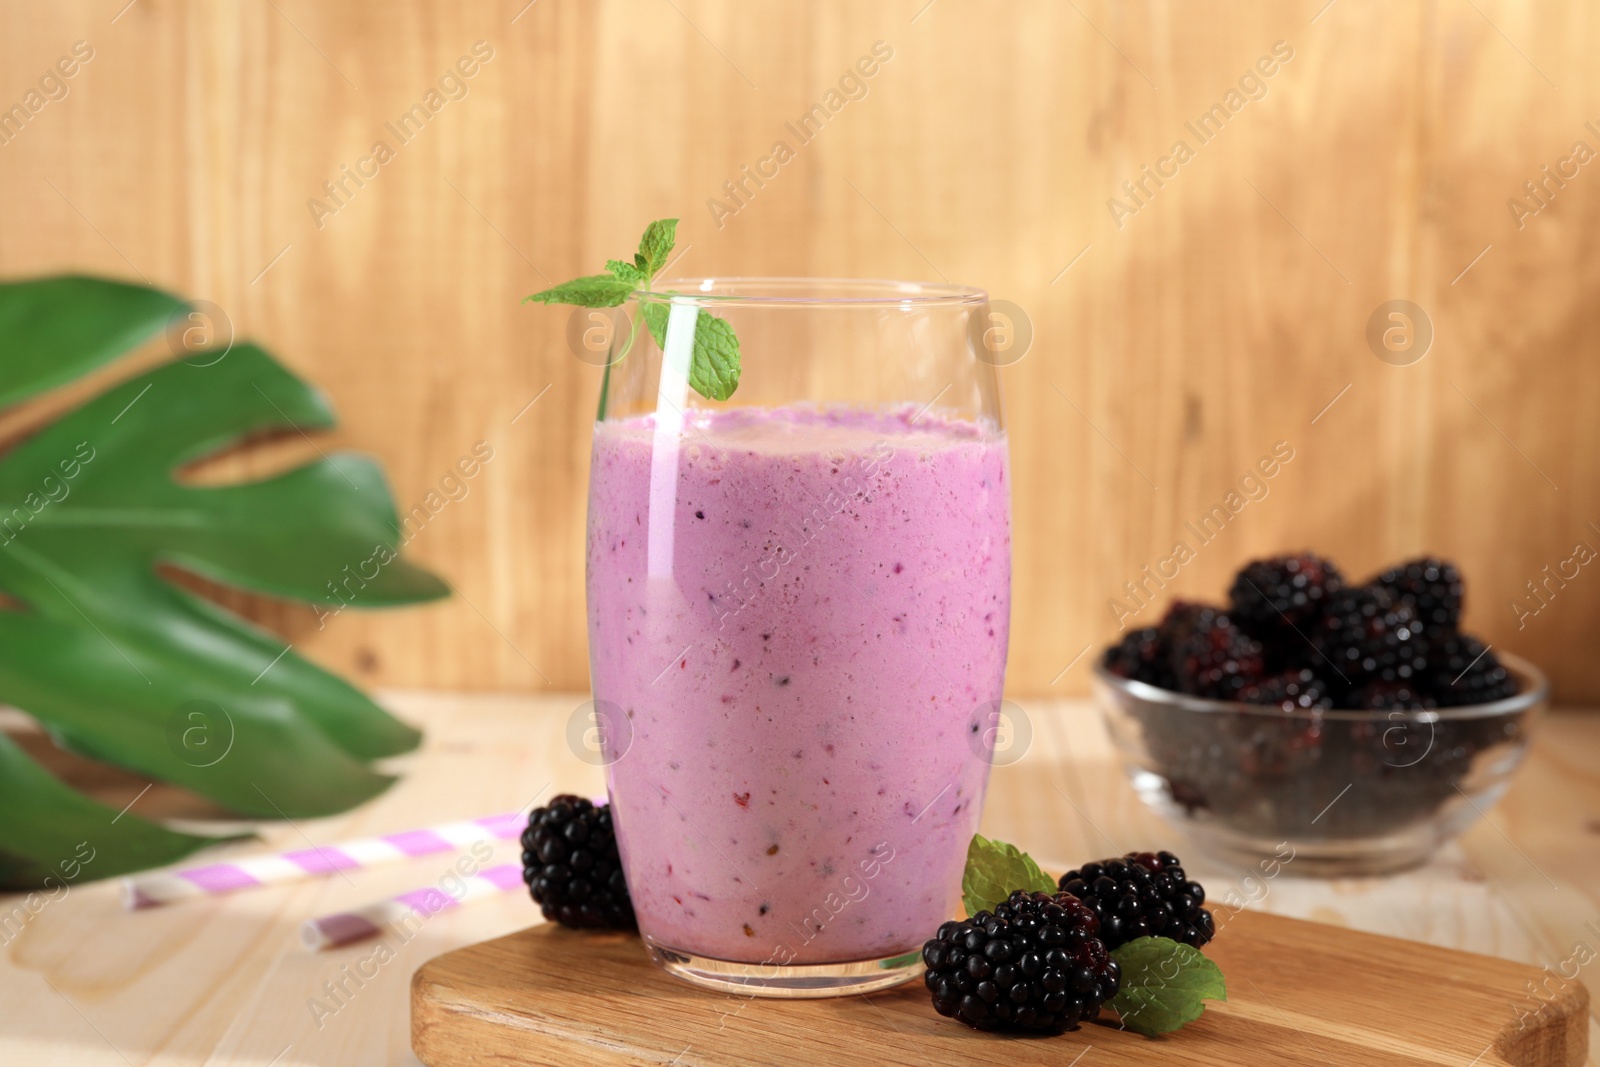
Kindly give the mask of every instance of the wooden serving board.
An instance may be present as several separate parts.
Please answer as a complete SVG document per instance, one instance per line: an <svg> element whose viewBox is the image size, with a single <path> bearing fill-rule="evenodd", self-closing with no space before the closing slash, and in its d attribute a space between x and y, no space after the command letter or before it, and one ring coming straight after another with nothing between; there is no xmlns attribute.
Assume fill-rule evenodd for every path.
<svg viewBox="0 0 1600 1067"><path fill-rule="evenodd" d="M1203 1017L1177 1033L1152 1040L1098 1022L1056 1037L1011 1037L979 1033L934 1013L921 981L880 993L827 1000L777 1000L726 995L697 989L655 968L634 935L577 933L546 924L443 955L419 969L412 984L412 1044L417 1055L432 1067L491 1064L773 1065L804 1063L859 1065L957 1063L1014 1067L1036 1064L1203 1065L1278 1064L1310 1067L1400 1065L1578 1067L1586 1057L1588 993L1579 982L1545 984L1546 972L1523 964L1266 914L1218 912L1220 935L1206 950L1225 970L1230 1000L1209 1005ZM1542 1002L1529 993L1530 980L1542 991Z"/></svg>

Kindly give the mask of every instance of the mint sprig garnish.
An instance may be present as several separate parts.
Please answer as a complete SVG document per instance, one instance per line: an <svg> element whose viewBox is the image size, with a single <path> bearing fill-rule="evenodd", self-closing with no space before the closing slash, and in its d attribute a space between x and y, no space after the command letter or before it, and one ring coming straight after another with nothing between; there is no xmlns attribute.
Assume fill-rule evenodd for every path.
<svg viewBox="0 0 1600 1067"><path fill-rule="evenodd" d="M1176 1030L1200 1017L1206 1000L1227 1001L1225 980L1218 965L1193 947L1164 937L1144 937L1124 944L1110 954L1121 969L1120 989L1110 1003L1125 1027L1146 1036L1154 1036Z"/></svg>
<svg viewBox="0 0 1600 1067"><path fill-rule="evenodd" d="M676 219L655 220L647 226L632 262L614 259L605 262L608 273L581 277L530 295L524 301L594 308L621 306L635 291L648 290L655 277L665 266L675 243ZM699 394L711 400L727 400L737 388L741 369L739 343L730 324L702 309L697 314L687 383ZM658 346L665 347L669 305L655 301L640 301L641 316ZM604 417L609 387L610 367L608 363L600 400L600 417ZM638 327L636 322L614 363L623 359L631 348Z"/></svg>
<svg viewBox="0 0 1600 1067"><path fill-rule="evenodd" d="M969 846L962 884L963 902L970 917L981 911L991 911L1017 889L1053 893L1057 891L1057 883L1043 872L1032 858L1011 844L974 834Z"/></svg>
<svg viewBox="0 0 1600 1067"><path fill-rule="evenodd" d="M1118 1014L1124 1027L1148 1037L1171 1032L1201 1017L1206 1000L1227 1001L1225 980L1218 965L1193 947L1164 937L1143 937L1122 945L1110 953L1121 969L1119 991L1109 1004ZM962 883L963 901L969 916L992 910L1015 890L1057 893L1057 884L1027 853L1008 843L974 834L970 843Z"/></svg>

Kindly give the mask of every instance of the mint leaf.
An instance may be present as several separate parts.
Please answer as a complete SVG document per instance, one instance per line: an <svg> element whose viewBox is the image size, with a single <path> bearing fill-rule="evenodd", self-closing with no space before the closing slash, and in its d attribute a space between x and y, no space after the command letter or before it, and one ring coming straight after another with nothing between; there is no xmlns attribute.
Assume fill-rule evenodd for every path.
<svg viewBox="0 0 1600 1067"><path fill-rule="evenodd" d="M607 274L587 276L530 295L525 301L596 308L622 305L637 290L648 289L656 274L664 268L675 243L677 218L652 221L646 228L633 262L611 259L606 261ZM707 399L727 400L737 388L741 369L739 343L729 323L702 310L697 314L688 379L690 386ZM640 314L657 345L664 348L669 308L665 303L640 300ZM638 321L619 354L607 367L601 390L599 416L604 419L607 406L611 366L625 357L634 339Z"/></svg>
<svg viewBox="0 0 1600 1067"><path fill-rule="evenodd" d="M552 304L574 305L584 307L610 307L622 304L637 287L634 283L620 279L610 273L579 278L531 295L523 300Z"/></svg>
<svg viewBox="0 0 1600 1067"><path fill-rule="evenodd" d="M653 222L645 229L634 264L651 280L664 267L675 244L675 231L678 219L666 219Z"/></svg>
<svg viewBox="0 0 1600 1067"><path fill-rule="evenodd" d="M688 378L691 387L708 399L727 400L737 387L741 367L738 341L730 324L725 320L702 310L697 315L692 358Z"/></svg>
<svg viewBox="0 0 1600 1067"><path fill-rule="evenodd" d="M1032 858L1011 844L974 834L969 846L962 884L963 902L970 917L989 909L1006 899L1014 889L1056 893L1058 884L1042 871Z"/></svg>
<svg viewBox="0 0 1600 1067"><path fill-rule="evenodd" d="M606 265L607 270L618 279L631 283L638 287L648 283L649 278L636 264L618 260L607 260Z"/></svg>
<svg viewBox="0 0 1600 1067"><path fill-rule="evenodd" d="M641 312L647 327L657 346L664 349L666 328L671 306L661 302L643 299L640 303Z"/></svg>
<svg viewBox="0 0 1600 1067"><path fill-rule="evenodd" d="M1121 969L1120 989L1109 1005L1118 1012L1123 1026L1146 1036L1154 1036L1176 1030L1200 1017L1206 1000L1227 1001L1226 986L1220 967L1195 948L1163 937L1143 937L1127 943L1110 953Z"/></svg>
<svg viewBox="0 0 1600 1067"><path fill-rule="evenodd" d="M695 391L708 399L725 400L736 390L741 367L739 343L730 324L702 310L697 313L688 382ZM646 300L640 302L642 315L648 329L659 347L665 348L670 305L658 301Z"/></svg>

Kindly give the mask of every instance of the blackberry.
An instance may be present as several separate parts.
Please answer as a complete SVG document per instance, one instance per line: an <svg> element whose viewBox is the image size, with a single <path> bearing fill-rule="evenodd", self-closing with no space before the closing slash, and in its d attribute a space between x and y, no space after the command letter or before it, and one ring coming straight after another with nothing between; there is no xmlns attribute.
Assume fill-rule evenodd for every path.
<svg viewBox="0 0 1600 1067"><path fill-rule="evenodd" d="M1260 638L1285 630L1303 629L1315 622L1328 598L1344 587L1343 575L1333 562L1309 553L1268 558L1249 563L1238 573L1230 591L1230 612L1239 624Z"/></svg>
<svg viewBox="0 0 1600 1067"><path fill-rule="evenodd" d="M1094 1018L1119 989L1120 969L1097 934L1100 924L1090 907L1071 897L1017 890L991 911L982 911L967 921L947 921L924 946L925 980L936 1011L980 1030L1015 1030L1058 1033Z"/></svg>
<svg viewBox="0 0 1600 1067"><path fill-rule="evenodd" d="M1519 690L1517 681L1484 644L1471 636L1463 634L1450 634L1434 643L1430 650L1429 665L1433 672L1431 691L1441 708L1493 702L1515 695Z"/></svg>
<svg viewBox="0 0 1600 1067"><path fill-rule="evenodd" d="M1416 685L1393 681L1371 683L1355 691L1348 702L1351 708L1357 710L1427 710L1437 708L1438 702Z"/></svg>
<svg viewBox="0 0 1600 1067"><path fill-rule="evenodd" d="M1347 683L1356 688L1372 681L1421 682L1427 668L1426 651L1415 612L1410 605L1396 598L1386 587L1368 585L1343 590L1329 598L1325 612L1312 635L1313 644Z"/></svg>
<svg viewBox="0 0 1600 1067"><path fill-rule="evenodd" d="M533 810L521 839L523 878L546 919L571 928L632 928L637 924L617 849L611 807L596 807L590 800L569 794L555 797L548 806Z"/></svg>
<svg viewBox="0 0 1600 1067"><path fill-rule="evenodd" d="M1229 732L1236 744L1237 770L1250 781L1274 791L1293 791L1319 770L1330 735L1329 725L1319 709L1312 709L1309 716L1246 716Z"/></svg>
<svg viewBox="0 0 1600 1067"><path fill-rule="evenodd" d="M1103 665L1110 673L1163 688L1174 688L1169 664L1167 642L1159 627L1147 627L1128 634L1119 643L1108 648L1104 656Z"/></svg>
<svg viewBox="0 0 1600 1067"><path fill-rule="evenodd" d="M1456 630L1460 623L1464 593L1464 583L1456 567L1448 561L1431 556L1400 564L1383 572L1371 583L1388 589L1395 597L1411 606L1423 628L1430 633L1442 633Z"/></svg>
<svg viewBox="0 0 1600 1067"><path fill-rule="evenodd" d="M1264 668L1261 645L1238 628L1223 610L1209 605L1179 601L1170 609L1160 628L1167 634L1169 664L1176 687L1185 693L1231 701L1245 687L1258 679Z"/></svg>
<svg viewBox="0 0 1600 1067"><path fill-rule="evenodd" d="M1188 880L1177 856L1169 852L1152 853L1144 852L1087 864L1060 877L1060 889L1090 906L1099 921L1099 936L1109 950L1144 936L1166 937L1198 948L1209 942L1216 932L1212 915L1201 907L1206 895L1200 883Z"/></svg>
<svg viewBox="0 0 1600 1067"><path fill-rule="evenodd" d="M1308 668L1283 672L1263 679L1242 689L1237 697L1241 702L1256 705L1275 705L1286 711L1311 710L1326 710L1334 706L1330 688Z"/></svg>

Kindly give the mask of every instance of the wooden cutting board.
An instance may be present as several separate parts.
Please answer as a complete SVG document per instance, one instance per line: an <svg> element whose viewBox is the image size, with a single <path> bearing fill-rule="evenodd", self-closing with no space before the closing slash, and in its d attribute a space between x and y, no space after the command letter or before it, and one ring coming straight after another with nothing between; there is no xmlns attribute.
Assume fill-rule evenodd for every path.
<svg viewBox="0 0 1600 1067"><path fill-rule="evenodd" d="M1165 1038L1148 1039L1097 1023L1057 1037L1009 1037L978 1033L934 1013L921 981L880 993L827 1000L782 1001L725 995L693 988L653 966L635 935L579 933L546 924L443 955L424 965L412 979L412 1043L417 1055L432 1067L490 1064L768 1065L786 1067L798 1063L861 1065L957 1063L1015 1067L1034 1064L1217 1065L1257 1064L1354 1067L1401 1065L1577 1067L1586 1059L1588 993L1579 982L1560 982L1537 967L1266 914L1219 912L1220 937L1206 949L1225 971L1230 1000L1209 1005L1202 1019Z"/></svg>

